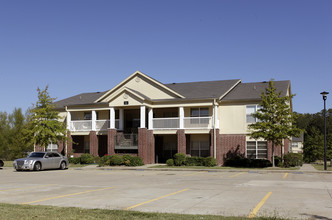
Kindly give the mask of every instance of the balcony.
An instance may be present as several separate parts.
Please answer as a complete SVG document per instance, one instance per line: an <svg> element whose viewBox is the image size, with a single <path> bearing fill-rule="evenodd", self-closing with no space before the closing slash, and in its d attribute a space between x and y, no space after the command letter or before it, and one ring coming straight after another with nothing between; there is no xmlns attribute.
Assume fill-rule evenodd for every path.
<svg viewBox="0 0 332 220"><path fill-rule="evenodd" d="M213 127L212 124L212 117L186 117L184 118L183 119L183 129L210 129ZM180 129L180 118L154 118L153 121L153 129L157 130L162 129Z"/></svg>

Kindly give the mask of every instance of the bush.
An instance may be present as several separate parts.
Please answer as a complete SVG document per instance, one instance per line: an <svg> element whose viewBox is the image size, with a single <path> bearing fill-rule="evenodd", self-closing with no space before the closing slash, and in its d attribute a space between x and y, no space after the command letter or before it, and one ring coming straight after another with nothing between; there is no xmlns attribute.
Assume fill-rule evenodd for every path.
<svg viewBox="0 0 332 220"><path fill-rule="evenodd" d="M75 164L79 164L80 162L80 157L70 157L69 159L68 157L69 163Z"/></svg>
<svg viewBox="0 0 332 220"><path fill-rule="evenodd" d="M97 162L98 166L103 167L101 166L109 165L110 163L110 157L109 155L105 155L101 157L98 157L96 160L96 164Z"/></svg>
<svg viewBox="0 0 332 220"><path fill-rule="evenodd" d="M269 160L263 159L254 159L250 160L250 165L248 166L255 168L263 168L272 166L272 164Z"/></svg>
<svg viewBox="0 0 332 220"><path fill-rule="evenodd" d="M174 162L175 166L178 166L185 165L186 157L186 155L182 153L178 153L174 155Z"/></svg>
<svg viewBox="0 0 332 220"><path fill-rule="evenodd" d="M123 157L119 155L113 155L111 156L110 157L110 166L118 166L123 164L123 162L124 164Z"/></svg>
<svg viewBox="0 0 332 220"><path fill-rule="evenodd" d="M83 164L91 164L95 162L94 159L94 157L92 155L88 154L82 154L80 158L80 163Z"/></svg>
<svg viewBox="0 0 332 220"><path fill-rule="evenodd" d="M282 161L281 157L277 156L274 156L275 166L280 167L282 167L283 163L282 165Z"/></svg>
<svg viewBox="0 0 332 220"><path fill-rule="evenodd" d="M285 167L289 167L302 166L303 164L303 158L302 154L294 153L289 153L285 155L284 156L284 165Z"/></svg>
<svg viewBox="0 0 332 220"><path fill-rule="evenodd" d="M143 166L144 164L144 163L141 157L137 156L133 156L130 161L130 166Z"/></svg>
<svg viewBox="0 0 332 220"><path fill-rule="evenodd" d="M217 165L217 160L215 158L211 157L207 157L205 158L204 159L204 166L208 167L212 167Z"/></svg>
<svg viewBox="0 0 332 220"><path fill-rule="evenodd" d="M122 156L124 165L129 166L131 166L131 161L133 157L131 155L125 154Z"/></svg>
<svg viewBox="0 0 332 220"><path fill-rule="evenodd" d="M227 158L225 161L224 166L239 167L249 167L250 165L250 159L239 156L233 156L235 157Z"/></svg>
<svg viewBox="0 0 332 220"><path fill-rule="evenodd" d="M168 159L166 162L167 166L174 166L174 160L172 159Z"/></svg>
<svg viewBox="0 0 332 220"><path fill-rule="evenodd" d="M205 160L206 159L202 157L198 157L194 156L195 157L187 157L185 160L185 165L188 166L204 166Z"/></svg>

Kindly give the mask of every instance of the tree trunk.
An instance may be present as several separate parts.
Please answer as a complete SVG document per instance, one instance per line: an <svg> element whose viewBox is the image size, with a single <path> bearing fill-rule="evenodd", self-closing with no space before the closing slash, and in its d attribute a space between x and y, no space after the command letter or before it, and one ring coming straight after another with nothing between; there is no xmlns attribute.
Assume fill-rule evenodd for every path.
<svg viewBox="0 0 332 220"><path fill-rule="evenodd" d="M275 167L274 152L274 144L272 141L272 167Z"/></svg>

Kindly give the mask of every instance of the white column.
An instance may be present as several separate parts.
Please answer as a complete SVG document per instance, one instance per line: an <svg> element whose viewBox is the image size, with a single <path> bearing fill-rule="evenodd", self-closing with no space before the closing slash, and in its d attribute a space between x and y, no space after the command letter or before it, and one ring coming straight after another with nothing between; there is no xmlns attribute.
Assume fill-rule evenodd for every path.
<svg viewBox="0 0 332 220"><path fill-rule="evenodd" d="M184 129L184 108L183 107L179 107L179 114L180 118L179 121L180 119L179 124L180 129Z"/></svg>
<svg viewBox="0 0 332 220"><path fill-rule="evenodd" d="M92 113L92 131L96 131L96 111L93 110Z"/></svg>
<svg viewBox="0 0 332 220"><path fill-rule="evenodd" d="M148 114L148 129L151 130L153 129L153 110L154 109L150 108Z"/></svg>
<svg viewBox="0 0 332 220"><path fill-rule="evenodd" d="M140 108L140 128L145 128L145 112L146 108L143 104Z"/></svg>
<svg viewBox="0 0 332 220"><path fill-rule="evenodd" d="M113 107L111 107L110 110L110 128L113 129L115 128L115 111Z"/></svg>
<svg viewBox="0 0 332 220"><path fill-rule="evenodd" d="M119 130L123 130L124 128L124 109L119 109Z"/></svg>
<svg viewBox="0 0 332 220"><path fill-rule="evenodd" d="M70 130L71 130L70 126L71 122L71 113L69 112L67 112L67 129Z"/></svg>

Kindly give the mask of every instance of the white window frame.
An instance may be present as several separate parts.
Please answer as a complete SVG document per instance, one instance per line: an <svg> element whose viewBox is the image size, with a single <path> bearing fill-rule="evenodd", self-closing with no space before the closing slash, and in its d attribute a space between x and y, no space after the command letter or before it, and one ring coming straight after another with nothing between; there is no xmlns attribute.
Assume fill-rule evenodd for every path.
<svg viewBox="0 0 332 220"><path fill-rule="evenodd" d="M58 144L53 144L52 142L47 146L46 151L51 152L57 152L58 150Z"/></svg>
<svg viewBox="0 0 332 220"><path fill-rule="evenodd" d="M255 158L252 159L267 159L268 157L268 145L267 141L246 141L246 156L248 159L248 142L254 142L255 144L255 150L256 150L255 154ZM266 157L262 158L260 158L258 157L259 153L258 150L259 152L258 143L260 142L264 142L266 145Z"/></svg>
<svg viewBox="0 0 332 220"><path fill-rule="evenodd" d="M254 114L258 111L258 110L262 108L263 107L257 104L255 105L247 105L246 108L246 123L254 123L259 122L259 120L251 115ZM252 112L248 113L248 108L254 108L254 112ZM253 119L253 121L250 121L248 122L248 117L252 117Z"/></svg>

